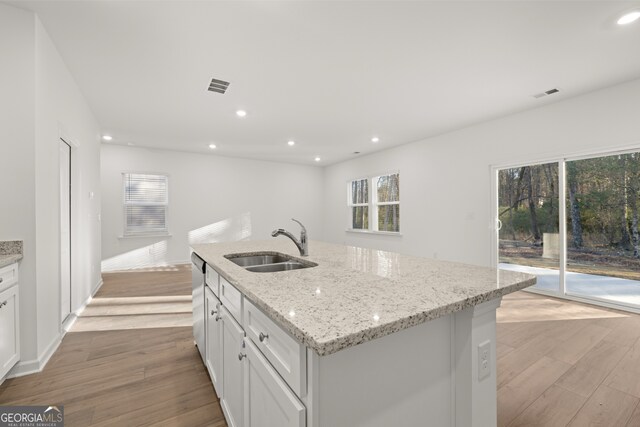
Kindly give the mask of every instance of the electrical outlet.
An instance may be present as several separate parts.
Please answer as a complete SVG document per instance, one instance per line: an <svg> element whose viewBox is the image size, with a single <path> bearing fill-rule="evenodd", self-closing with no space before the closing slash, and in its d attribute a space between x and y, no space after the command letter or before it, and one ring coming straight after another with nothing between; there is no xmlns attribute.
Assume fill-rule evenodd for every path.
<svg viewBox="0 0 640 427"><path fill-rule="evenodd" d="M478 380L482 380L490 376L491 372L491 355L490 350L491 346L491 342L488 340L478 345Z"/></svg>

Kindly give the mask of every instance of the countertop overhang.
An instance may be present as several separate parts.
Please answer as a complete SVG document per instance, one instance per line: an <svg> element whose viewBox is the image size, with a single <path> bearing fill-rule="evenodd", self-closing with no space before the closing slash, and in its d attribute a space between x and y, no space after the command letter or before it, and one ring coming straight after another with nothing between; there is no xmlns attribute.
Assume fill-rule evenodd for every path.
<svg viewBox="0 0 640 427"><path fill-rule="evenodd" d="M0 268L2 268L12 264L19 261L23 258L23 254L10 254L6 255L0 255Z"/></svg>
<svg viewBox="0 0 640 427"><path fill-rule="evenodd" d="M313 241L309 242L309 256L301 258L295 246L287 238L260 241L244 241L227 243L195 244L193 250L251 301L300 342L322 356L432 320L531 286L536 282L535 275L418 257L378 250ZM316 263L318 267L271 273L256 273L248 271L228 260L226 254L277 252Z"/></svg>

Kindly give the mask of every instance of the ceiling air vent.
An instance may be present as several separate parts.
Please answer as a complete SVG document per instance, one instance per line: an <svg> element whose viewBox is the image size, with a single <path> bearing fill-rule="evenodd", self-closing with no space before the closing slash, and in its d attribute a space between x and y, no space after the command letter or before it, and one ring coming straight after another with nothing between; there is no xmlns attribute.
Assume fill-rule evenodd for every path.
<svg viewBox="0 0 640 427"><path fill-rule="evenodd" d="M552 88L554 89L550 89L544 92L533 95L534 98L540 98L548 96L559 92L559 89L557 88Z"/></svg>
<svg viewBox="0 0 640 427"><path fill-rule="evenodd" d="M224 81L216 79L212 79L208 88L209 91L225 94L230 84L229 82Z"/></svg>

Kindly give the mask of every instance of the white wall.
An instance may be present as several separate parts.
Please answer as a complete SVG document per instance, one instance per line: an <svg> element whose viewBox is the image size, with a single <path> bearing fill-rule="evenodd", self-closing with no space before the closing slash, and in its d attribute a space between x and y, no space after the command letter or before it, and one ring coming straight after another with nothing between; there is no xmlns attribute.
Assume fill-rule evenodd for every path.
<svg viewBox="0 0 640 427"><path fill-rule="evenodd" d="M100 206L99 165L99 127L84 99L38 18L31 12L0 4L0 55L3 64L0 71L0 194L3 206L0 210L0 240L24 240L24 257L20 264L21 361L15 372L38 370L61 338L60 315L59 252L59 199L58 140L63 135L79 144L73 153L73 199L72 214L74 218L72 251L74 257L72 305L75 310L90 294L91 290L99 281L100 233L97 215ZM96 198L89 202L85 196L90 190L95 192Z"/></svg>
<svg viewBox="0 0 640 427"><path fill-rule="evenodd" d="M36 72L35 76L36 94L35 122L36 126L35 152L36 172L36 247L38 295L38 347L41 354L54 345L59 334L60 302L59 234L60 230L59 183L59 141L62 136L72 147L72 277L72 288L71 303L72 311L78 309L100 283L100 242L101 234L98 216L100 209L100 128L82 94L40 21L36 17Z"/></svg>
<svg viewBox="0 0 640 427"><path fill-rule="evenodd" d="M318 167L231 158L214 155L187 153L103 144L101 158L102 190L102 239L103 271L160 265L187 261L189 256L189 237L204 242L226 241L244 239L270 239L270 232L276 228L285 228L297 235L300 227L289 219L295 217L306 225L311 239L322 240L322 218L323 170ZM123 238L122 177L123 172L138 172L165 173L169 175L169 212L168 216L170 237Z"/></svg>
<svg viewBox="0 0 640 427"><path fill-rule="evenodd" d="M24 256L20 266L20 298L21 350L23 358L35 358L37 353L36 342L36 318L33 308L36 299L35 206L35 119L34 115L35 103L35 58L34 51L35 35L34 31L35 19L34 14L15 8L0 4L0 57L2 61L0 68L0 138L0 199L2 203L0 210L0 240L24 240Z"/></svg>
<svg viewBox="0 0 640 427"><path fill-rule="evenodd" d="M324 236L327 241L379 248L417 255L490 266L492 223L490 166L518 163L594 151L605 151L632 145L640 147L640 80L631 82L488 122L327 167L324 182ZM382 172L399 169L401 178L401 236L366 235L344 232L347 227L346 200L346 184L348 180L369 174Z"/></svg>

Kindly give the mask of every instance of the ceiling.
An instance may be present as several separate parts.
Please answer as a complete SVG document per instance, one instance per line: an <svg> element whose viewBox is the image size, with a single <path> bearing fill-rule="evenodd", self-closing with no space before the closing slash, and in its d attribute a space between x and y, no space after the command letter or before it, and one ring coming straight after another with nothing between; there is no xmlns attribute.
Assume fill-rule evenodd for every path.
<svg viewBox="0 0 640 427"><path fill-rule="evenodd" d="M420 139L640 77L640 22L621 28L614 23L622 12L640 6L640 2L590 1L403 2L395 1L233 1L21 1L13 4L37 12L105 132L113 136L113 143L297 163L327 165L382 149ZM212 77L232 82L225 95L206 91ZM559 87L559 94L537 99L531 95ZM234 112L244 108L248 116L239 119ZM381 139L376 145L370 141L374 135ZM286 144L291 138L297 143L292 148ZM215 151L208 148L210 142L218 145Z"/></svg>

